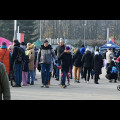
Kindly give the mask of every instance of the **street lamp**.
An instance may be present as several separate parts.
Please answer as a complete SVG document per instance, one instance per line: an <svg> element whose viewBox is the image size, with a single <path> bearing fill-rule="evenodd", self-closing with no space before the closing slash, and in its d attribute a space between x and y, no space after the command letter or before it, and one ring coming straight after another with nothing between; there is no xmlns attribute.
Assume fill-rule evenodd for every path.
<svg viewBox="0 0 120 120"><path fill-rule="evenodd" d="M39 20L40 24L40 42L41 40L41 20Z"/></svg>
<svg viewBox="0 0 120 120"><path fill-rule="evenodd" d="M17 20L14 20L14 36L13 40L17 39Z"/></svg>
<svg viewBox="0 0 120 120"><path fill-rule="evenodd" d="M85 19L84 28L84 47L85 45L85 31L86 25L86 21Z"/></svg>

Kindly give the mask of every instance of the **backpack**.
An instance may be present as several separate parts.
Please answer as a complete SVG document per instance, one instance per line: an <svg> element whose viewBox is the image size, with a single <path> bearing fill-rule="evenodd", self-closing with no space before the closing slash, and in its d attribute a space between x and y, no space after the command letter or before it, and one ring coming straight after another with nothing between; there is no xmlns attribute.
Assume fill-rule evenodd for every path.
<svg viewBox="0 0 120 120"><path fill-rule="evenodd" d="M19 47L18 48L18 54L16 58L16 62L21 63L23 62L25 55L25 53L23 49Z"/></svg>
<svg viewBox="0 0 120 120"><path fill-rule="evenodd" d="M113 66L112 69L111 73L116 73L117 75L117 70L116 66Z"/></svg>

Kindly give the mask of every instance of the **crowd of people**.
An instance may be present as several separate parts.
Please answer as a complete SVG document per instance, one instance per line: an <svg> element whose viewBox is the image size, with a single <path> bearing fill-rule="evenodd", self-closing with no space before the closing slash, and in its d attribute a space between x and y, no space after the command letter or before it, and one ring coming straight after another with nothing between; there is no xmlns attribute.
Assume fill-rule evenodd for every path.
<svg viewBox="0 0 120 120"><path fill-rule="evenodd" d="M91 50L87 48L85 48L83 44L80 49L79 47L74 53L72 52L70 47L64 44L64 40L62 39L61 38L59 45L54 50L47 40L44 41L43 45L41 45L40 49L37 49L35 45L30 43L23 43L25 42L19 43L18 39L13 41L13 47L11 44L7 49L7 46L5 42L3 42L1 47L0 48L0 74L2 74L0 80L1 83L0 88L0 99L2 99L1 95L3 90L5 87L1 87L2 83L5 84L7 90L5 90L4 98L9 99L10 99L9 81L10 81L12 87L16 87L27 86L28 84L33 85L36 79L36 68L40 73L41 71L41 85L42 89L44 87L49 88L50 84L51 77L55 77L56 81L60 81L60 85L62 88L66 88L70 83L70 79L74 79L75 84L76 83L80 83L80 79L84 79L86 83L89 83L90 77L91 75L91 79L94 79L94 84L99 84L98 80L100 79L100 75L102 74L102 69L105 65L105 61L107 62L106 69L106 78L110 80L115 79L115 83L117 80L118 74L117 69L118 71L116 64L120 62L120 57L116 55L115 50L116 49L108 49L106 53L103 55L101 55L98 48L93 52L89 51ZM3 81L6 81L2 82L3 77L4 76L6 76ZM66 84L66 78L68 82L67 86ZM61 76L60 73L60 69L61 71ZM73 72L74 74L71 73Z"/></svg>

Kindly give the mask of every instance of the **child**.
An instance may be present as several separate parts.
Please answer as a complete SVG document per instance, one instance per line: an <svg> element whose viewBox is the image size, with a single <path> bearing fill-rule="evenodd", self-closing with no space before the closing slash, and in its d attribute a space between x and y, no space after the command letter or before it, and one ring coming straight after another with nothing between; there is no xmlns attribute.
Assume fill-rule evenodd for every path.
<svg viewBox="0 0 120 120"><path fill-rule="evenodd" d="M59 60L61 60L61 71L63 75L61 83L61 87L64 88L68 87L65 85L67 73L69 72L69 69L72 65L72 56L70 52L70 47L68 46L66 46L65 50L60 56L58 59Z"/></svg>
<svg viewBox="0 0 120 120"><path fill-rule="evenodd" d="M22 70L22 74L23 86L27 86L27 82L28 74L29 68L28 70L29 57L27 54L27 51L25 51L25 59Z"/></svg>

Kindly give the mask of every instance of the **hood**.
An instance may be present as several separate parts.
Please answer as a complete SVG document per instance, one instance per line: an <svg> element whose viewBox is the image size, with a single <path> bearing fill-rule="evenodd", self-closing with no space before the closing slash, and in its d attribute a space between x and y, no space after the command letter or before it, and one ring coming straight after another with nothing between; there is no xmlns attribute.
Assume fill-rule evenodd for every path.
<svg viewBox="0 0 120 120"><path fill-rule="evenodd" d="M14 46L20 47L20 43L18 41L17 44L16 42Z"/></svg>
<svg viewBox="0 0 120 120"><path fill-rule="evenodd" d="M86 49L84 48L86 47L82 47L80 50L80 53L83 55L84 54Z"/></svg>
<svg viewBox="0 0 120 120"><path fill-rule="evenodd" d="M34 49L35 45L33 44L32 44L26 48L28 49L26 50Z"/></svg>
<svg viewBox="0 0 120 120"><path fill-rule="evenodd" d="M43 45L41 45L41 49L46 49L44 50L51 49L53 48L51 47L53 46L49 45L46 47Z"/></svg>
<svg viewBox="0 0 120 120"><path fill-rule="evenodd" d="M8 47L6 45L2 45L0 48L5 49Z"/></svg>
<svg viewBox="0 0 120 120"><path fill-rule="evenodd" d="M91 53L88 49L86 52L87 55L90 55Z"/></svg>

